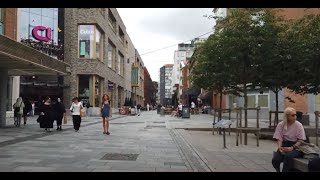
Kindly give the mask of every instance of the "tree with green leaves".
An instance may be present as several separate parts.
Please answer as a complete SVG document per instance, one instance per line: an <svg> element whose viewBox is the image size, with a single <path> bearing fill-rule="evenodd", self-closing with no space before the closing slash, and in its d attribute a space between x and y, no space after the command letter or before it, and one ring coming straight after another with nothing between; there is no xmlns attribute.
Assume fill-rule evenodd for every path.
<svg viewBox="0 0 320 180"><path fill-rule="evenodd" d="M287 32L287 38L290 44L290 48L289 57L292 64L289 68L296 72L296 76L290 77L292 78L289 84L287 84L287 87L296 93L301 94L318 94L320 91L320 75L319 71L320 67L320 40L319 36L320 32L320 15L307 15L302 18L298 20L291 22L290 27Z"/></svg>
<svg viewBox="0 0 320 180"><path fill-rule="evenodd" d="M191 69L190 78L193 84L207 90L212 90L218 92L220 95L220 105L218 119L221 120L222 112L221 113L222 105L222 98L223 90L228 86L229 80L228 76L231 74L226 70L225 62L224 64L223 59L223 47L220 41L220 34L219 32L210 36L205 42L205 43L197 47L192 57L194 64L189 68Z"/></svg>

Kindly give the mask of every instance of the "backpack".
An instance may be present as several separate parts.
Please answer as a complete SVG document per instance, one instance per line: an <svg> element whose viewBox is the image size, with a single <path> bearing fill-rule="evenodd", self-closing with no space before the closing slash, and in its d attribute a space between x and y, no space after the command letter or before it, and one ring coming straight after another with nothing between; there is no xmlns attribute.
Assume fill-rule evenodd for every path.
<svg viewBox="0 0 320 180"><path fill-rule="evenodd" d="M14 112L16 113L20 112L20 107L22 103L23 102L21 102L19 107L14 107Z"/></svg>

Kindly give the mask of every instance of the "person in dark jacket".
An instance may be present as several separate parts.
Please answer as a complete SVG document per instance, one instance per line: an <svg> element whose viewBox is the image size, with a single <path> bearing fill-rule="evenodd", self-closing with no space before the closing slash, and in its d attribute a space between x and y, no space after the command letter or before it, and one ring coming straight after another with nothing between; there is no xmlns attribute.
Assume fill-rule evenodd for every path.
<svg viewBox="0 0 320 180"><path fill-rule="evenodd" d="M66 111L65 107L60 98L58 98L56 103L54 104L55 118L57 125L57 131L62 130L62 120L65 116L66 115Z"/></svg>
<svg viewBox="0 0 320 180"><path fill-rule="evenodd" d="M140 116L141 110L141 105L139 104L137 105L137 109L138 113L137 111L138 116Z"/></svg>
<svg viewBox="0 0 320 180"><path fill-rule="evenodd" d="M32 105L28 99L26 97L24 101L25 106L23 110L24 124L25 125L26 125L27 119L28 114L30 113L32 109Z"/></svg>
<svg viewBox="0 0 320 180"><path fill-rule="evenodd" d="M46 97L44 103L40 105L39 109L40 113L38 122L40 123L40 128L46 128L44 129L48 132L52 132L50 130L50 128L53 128L54 116L54 110L51 104L51 99L50 97Z"/></svg>

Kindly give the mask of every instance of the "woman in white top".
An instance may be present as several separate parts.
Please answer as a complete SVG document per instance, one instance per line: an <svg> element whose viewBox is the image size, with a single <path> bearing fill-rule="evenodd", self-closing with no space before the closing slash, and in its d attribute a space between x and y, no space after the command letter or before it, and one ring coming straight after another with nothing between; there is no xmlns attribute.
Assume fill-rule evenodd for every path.
<svg viewBox="0 0 320 180"><path fill-rule="evenodd" d="M75 129L75 132L78 132L80 127L81 121L80 111L83 107L82 103L80 101L79 103L79 99L80 98L76 97L74 99L73 97L73 102L70 108L70 109L72 113L74 129Z"/></svg>

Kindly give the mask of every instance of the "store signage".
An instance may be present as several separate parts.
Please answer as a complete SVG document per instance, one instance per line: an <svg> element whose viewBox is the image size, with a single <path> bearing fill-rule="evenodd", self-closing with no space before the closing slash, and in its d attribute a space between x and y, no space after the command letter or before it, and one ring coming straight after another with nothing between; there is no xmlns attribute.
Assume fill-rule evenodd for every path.
<svg viewBox="0 0 320 180"><path fill-rule="evenodd" d="M80 30L80 34L87 34L91 35L95 33L94 32L93 30Z"/></svg>
<svg viewBox="0 0 320 180"><path fill-rule="evenodd" d="M34 39L35 38L37 40L47 42L51 40L51 34L52 30L51 28L47 28L43 26L35 26L32 31L32 35ZM39 35L39 31L42 32L40 31L45 31L45 37L41 35Z"/></svg>

